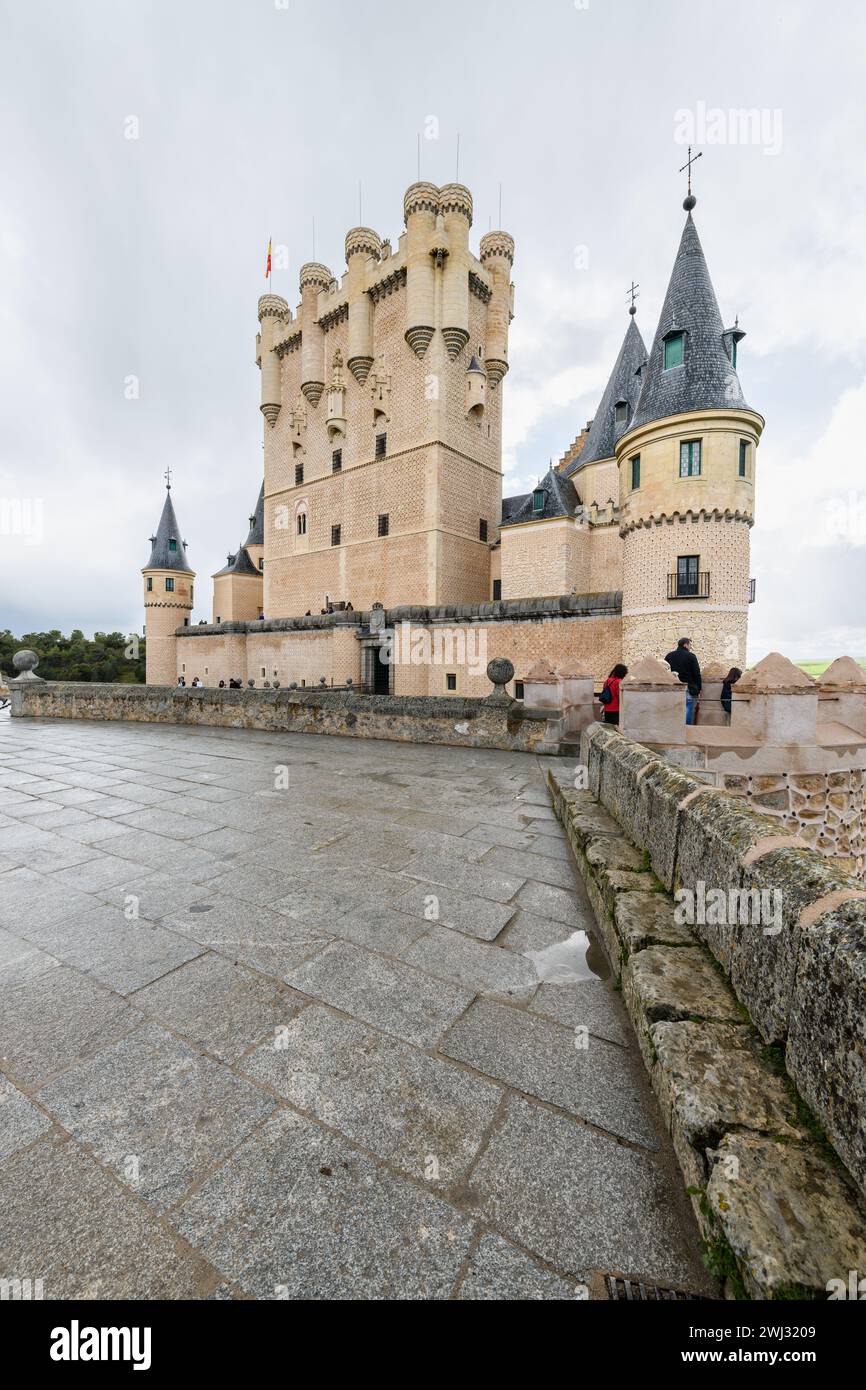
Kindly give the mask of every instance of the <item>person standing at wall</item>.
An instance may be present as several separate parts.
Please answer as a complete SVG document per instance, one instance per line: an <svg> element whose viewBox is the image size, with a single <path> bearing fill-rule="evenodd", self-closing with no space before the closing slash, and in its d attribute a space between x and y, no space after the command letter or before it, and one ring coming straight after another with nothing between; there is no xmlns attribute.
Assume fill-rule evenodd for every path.
<svg viewBox="0 0 866 1390"><path fill-rule="evenodd" d="M603 719L605 723L618 726L620 717L620 684L622 680L628 673L628 668L621 663L614 666L605 682L601 692L600 700L603 707Z"/></svg>
<svg viewBox="0 0 866 1390"><path fill-rule="evenodd" d="M699 662L692 650L691 639L683 637L678 640L677 647L666 655L664 659L672 670L687 687L686 708L686 725L695 724L695 715L701 692L702 680Z"/></svg>
<svg viewBox="0 0 866 1390"><path fill-rule="evenodd" d="M732 713L732 688L742 675L740 668L732 667L724 679L720 696L720 700L724 714L724 724L730 726Z"/></svg>

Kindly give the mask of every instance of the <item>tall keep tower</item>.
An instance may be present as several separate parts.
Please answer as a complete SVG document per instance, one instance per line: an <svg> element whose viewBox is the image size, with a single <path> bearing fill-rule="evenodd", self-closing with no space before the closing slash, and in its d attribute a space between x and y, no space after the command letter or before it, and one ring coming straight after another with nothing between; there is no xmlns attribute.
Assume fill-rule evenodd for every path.
<svg viewBox="0 0 866 1390"><path fill-rule="evenodd" d="M628 665L647 655L664 656L682 635L692 637L699 660L745 666L748 606L750 599L750 529L754 521L755 454L765 421L745 401L737 373L737 345L745 335L738 326L725 330L692 213L696 201L690 193L684 203L687 217L634 414L616 446L620 502L620 532L623 542L623 659Z"/></svg>
<svg viewBox="0 0 866 1390"><path fill-rule="evenodd" d="M151 556L143 570L146 649L146 679L148 684L174 685L177 677L176 628L189 625L189 616L193 606L193 582L196 576L187 562L186 551L171 499L170 481L167 481L165 501L156 534L151 537Z"/></svg>

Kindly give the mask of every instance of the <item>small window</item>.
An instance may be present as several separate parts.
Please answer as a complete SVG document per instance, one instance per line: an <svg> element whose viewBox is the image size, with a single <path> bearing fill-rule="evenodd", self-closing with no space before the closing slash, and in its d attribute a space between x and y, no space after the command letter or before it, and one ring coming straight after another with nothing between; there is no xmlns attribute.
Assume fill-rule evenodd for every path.
<svg viewBox="0 0 866 1390"><path fill-rule="evenodd" d="M701 475L701 440L680 442L680 463L679 474L680 478L691 477L697 477Z"/></svg>
<svg viewBox="0 0 866 1390"><path fill-rule="evenodd" d="M304 478L304 467L303 463L297 463L295 466L295 485L297 486L303 484Z"/></svg>
<svg viewBox="0 0 866 1390"><path fill-rule="evenodd" d="M383 457L386 455L387 447L387 435L383 433L376 435L375 446L375 457Z"/></svg>
<svg viewBox="0 0 866 1390"><path fill-rule="evenodd" d="M740 440L739 445L739 458L738 471L739 477L744 478L748 476L748 466L749 446L748 441Z"/></svg>
<svg viewBox="0 0 866 1390"><path fill-rule="evenodd" d="M664 369L667 370L682 365L684 358L684 334L676 333L667 337L664 342Z"/></svg>
<svg viewBox="0 0 866 1390"><path fill-rule="evenodd" d="M338 449L332 452L332 473L339 473L342 469L342 449Z"/></svg>
<svg viewBox="0 0 866 1390"><path fill-rule="evenodd" d="M189 626L189 618L185 617L183 621L183 626Z"/></svg>
<svg viewBox="0 0 866 1390"><path fill-rule="evenodd" d="M258 563L258 567L261 572L264 568L264 558L260 556Z"/></svg>
<svg viewBox="0 0 866 1390"><path fill-rule="evenodd" d="M221 618L218 614L215 619L215 624L218 625L221 623Z"/></svg>
<svg viewBox="0 0 866 1390"><path fill-rule="evenodd" d="M449 692L456 692L457 688L457 678L456 673L446 673L446 690Z"/></svg>
<svg viewBox="0 0 866 1390"><path fill-rule="evenodd" d="M174 592L174 578L166 578L165 583L165 592Z"/></svg>
<svg viewBox="0 0 866 1390"><path fill-rule="evenodd" d="M168 544L169 552L176 553L177 549L177 542L175 538L170 538Z"/></svg>
<svg viewBox="0 0 866 1390"><path fill-rule="evenodd" d="M301 536L305 535L307 531L307 518L306 513L302 511L297 515L297 534Z"/></svg>
<svg viewBox="0 0 866 1390"><path fill-rule="evenodd" d="M194 601L194 593L193 586L191 583L190 588L190 603L192 604Z"/></svg>
<svg viewBox="0 0 866 1390"><path fill-rule="evenodd" d="M331 546L339 546L341 543L341 524L336 524L331 526Z"/></svg>
<svg viewBox="0 0 866 1390"><path fill-rule="evenodd" d="M515 700L524 701L524 683L521 681L515 681Z"/></svg>
<svg viewBox="0 0 866 1390"><path fill-rule="evenodd" d="M621 426L627 424L628 414L628 404L624 401L616 402L615 409L615 426Z"/></svg>
<svg viewBox="0 0 866 1390"><path fill-rule="evenodd" d="M630 484L631 490L636 490L640 488L640 455L633 457L630 461Z"/></svg>
<svg viewBox="0 0 866 1390"><path fill-rule="evenodd" d="M493 579L492 594L493 601L501 600L502 596L502 583L501 579Z"/></svg>
<svg viewBox="0 0 866 1390"><path fill-rule="evenodd" d="M378 537L385 537L389 535L389 514L379 514L378 519Z"/></svg>
<svg viewBox="0 0 866 1390"><path fill-rule="evenodd" d="M488 539L488 524L486 519L483 518L479 520L479 540L486 543Z"/></svg>
<svg viewBox="0 0 866 1390"><path fill-rule="evenodd" d="M153 580L151 576L148 576L146 580L146 588L148 592L152 592L153 588Z"/></svg>
<svg viewBox="0 0 866 1390"><path fill-rule="evenodd" d="M537 513L543 511L545 500L545 493L543 488L534 489L533 496L533 511Z"/></svg>

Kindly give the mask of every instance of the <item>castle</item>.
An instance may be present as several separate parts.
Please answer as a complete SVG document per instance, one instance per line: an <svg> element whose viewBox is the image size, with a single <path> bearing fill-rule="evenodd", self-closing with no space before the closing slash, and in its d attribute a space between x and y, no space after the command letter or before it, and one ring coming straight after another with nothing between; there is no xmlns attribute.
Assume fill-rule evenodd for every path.
<svg viewBox="0 0 866 1390"><path fill-rule="evenodd" d="M754 519L755 458L764 420L744 400L736 369L740 325L725 329L687 196L685 223L652 347L647 351L631 304L627 331L595 416L529 494L502 498L502 406L513 305L514 240L504 231L489 231L471 250L472 196L467 187L417 182L404 195L405 229L395 249L368 227L354 227L345 238L347 270L339 280L321 263L302 265L298 308L271 292L259 298L257 347L264 435L264 479L245 538L213 579L213 622L190 626L194 581L169 491L144 573L148 683L247 681L305 685L354 683L381 693L482 695L490 690L480 655L508 657L515 667L514 695L540 659L606 674L615 662L662 655L686 633L703 661L745 665L748 607L755 588L749 576L749 532ZM393 659L393 632L399 625L408 635L402 660ZM412 660L425 639L440 659Z"/></svg>

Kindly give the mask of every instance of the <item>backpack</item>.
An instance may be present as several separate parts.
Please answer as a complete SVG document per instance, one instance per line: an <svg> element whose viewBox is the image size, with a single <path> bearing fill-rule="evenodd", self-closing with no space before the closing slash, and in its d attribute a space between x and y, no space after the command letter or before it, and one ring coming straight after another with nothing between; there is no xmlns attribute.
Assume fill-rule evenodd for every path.
<svg viewBox="0 0 866 1390"><path fill-rule="evenodd" d="M609 681L605 683L600 695L600 700L601 704L606 706L613 703L614 696Z"/></svg>

